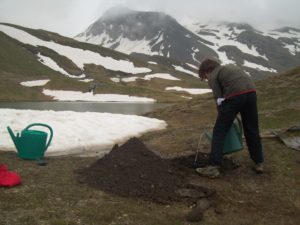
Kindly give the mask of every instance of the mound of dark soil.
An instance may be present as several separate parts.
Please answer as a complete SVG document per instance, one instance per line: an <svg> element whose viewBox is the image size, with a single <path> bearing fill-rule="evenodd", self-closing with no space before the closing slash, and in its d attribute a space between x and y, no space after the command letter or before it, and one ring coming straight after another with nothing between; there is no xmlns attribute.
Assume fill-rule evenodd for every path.
<svg viewBox="0 0 300 225"><path fill-rule="evenodd" d="M132 138L121 146L114 146L111 152L88 167L80 170L78 174L79 181L88 184L88 185L119 196L128 197L136 197L161 203L167 203L173 201L181 201L184 197L199 196L203 197L210 192L205 189L192 187L187 183L187 173L194 173L194 171L190 169L185 170L181 164L177 168L174 162L160 157L151 151L137 138ZM188 191L192 189L192 193Z"/></svg>

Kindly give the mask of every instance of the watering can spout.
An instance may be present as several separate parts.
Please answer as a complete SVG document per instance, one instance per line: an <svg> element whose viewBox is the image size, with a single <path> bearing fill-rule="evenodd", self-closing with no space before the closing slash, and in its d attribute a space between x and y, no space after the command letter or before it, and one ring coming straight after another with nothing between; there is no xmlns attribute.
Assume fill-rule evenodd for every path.
<svg viewBox="0 0 300 225"><path fill-rule="evenodd" d="M19 146L18 145L19 132L16 137L15 135L10 127L8 125L7 129L17 149L18 149Z"/></svg>

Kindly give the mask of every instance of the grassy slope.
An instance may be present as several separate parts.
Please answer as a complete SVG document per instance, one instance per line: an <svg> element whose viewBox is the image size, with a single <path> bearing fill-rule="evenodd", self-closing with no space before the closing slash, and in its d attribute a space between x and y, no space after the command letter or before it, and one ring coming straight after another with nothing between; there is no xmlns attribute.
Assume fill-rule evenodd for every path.
<svg viewBox="0 0 300 225"><path fill-rule="evenodd" d="M300 66L284 73L279 76L275 76L265 81L258 82L259 92L259 106L261 114L262 126L264 128L277 128L288 127L297 123L299 124L300 106L300 97L299 93L300 89Z"/></svg>
<svg viewBox="0 0 300 225"><path fill-rule="evenodd" d="M71 61L65 57L58 54L52 50L44 47L36 47L24 44L14 40L0 32L0 46L3 50L0 54L0 75L7 83L11 83L11 87L8 93L12 93L11 95L7 94L4 89L0 89L0 101L7 101L34 100L46 100L50 98L40 94L41 88L28 88L20 87L19 82L27 80L42 79L50 78L51 82L47 84L46 88L54 89L84 91L88 90L88 84L76 81L76 80L67 78L55 71L54 71L37 61L36 54L40 52L41 54L52 58L60 66L72 74L81 74L80 69ZM80 42L59 35L55 33L39 30L34 30L22 27L10 25L26 31L46 41L51 40L61 44L83 49L89 50L101 53L101 55L134 62L135 66L147 67L151 69L153 73L169 73L178 77L182 81L173 81L161 79L153 79L150 81L138 80L135 82L116 84L109 79L117 76L126 77L135 76L137 75L127 74L122 72L110 71L101 66L97 66L92 64L85 66L83 73L87 75L87 78L93 78L97 84L99 88L96 89L96 93L109 93L134 95L153 98L161 102L178 102L183 101L182 95L190 96L187 92L165 91L165 87L176 86L195 88L206 87L208 85L201 85L195 77L174 70L173 66L167 65L152 65L140 59L98 46ZM6 76L10 74L14 76ZM138 76L144 76L144 74Z"/></svg>
<svg viewBox="0 0 300 225"><path fill-rule="evenodd" d="M7 36L0 31L0 43L1 47L0 58L0 70L16 74L22 74L25 79L27 77L25 76L40 77L54 74L49 68L44 66L39 62L37 60L32 53L21 47L17 45L17 43Z"/></svg>
<svg viewBox="0 0 300 225"><path fill-rule="evenodd" d="M26 48L2 33L0 33L0 77L1 81L0 86L0 101L28 101L51 100L51 98L42 94L42 87L35 87L31 88L20 85L20 82L29 80L50 79L51 81L46 87L62 88L67 89L71 87L78 90L86 89L84 84L75 80L67 78L57 72L50 69L39 62L33 53Z"/></svg>
<svg viewBox="0 0 300 225"><path fill-rule="evenodd" d="M20 82L28 80L37 79L44 79L50 76L53 76L53 71L44 66L40 64L32 54L25 49L17 46L12 40L2 33L0 33L0 49L1 47L0 56L0 93L0 100L3 101L26 100L37 99L48 99L47 97L42 95L40 89L34 88L27 88L19 85Z"/></svg>

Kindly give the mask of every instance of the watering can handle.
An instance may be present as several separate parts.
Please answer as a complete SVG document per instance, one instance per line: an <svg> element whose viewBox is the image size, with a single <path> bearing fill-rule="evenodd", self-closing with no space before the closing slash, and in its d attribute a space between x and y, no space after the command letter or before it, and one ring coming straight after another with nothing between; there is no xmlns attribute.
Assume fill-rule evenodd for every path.
<svg viewBox="0 0 300 225"><path fill-rule="evenodd" d="M47 149L51 142L53 137L53 130L49 125L41 123L34 123L29 125L23 130L28 130L30 128L34 126L42 126L47 127L50 131L50 135L47 145L46 143L46 148L44 149Z"/></svg>

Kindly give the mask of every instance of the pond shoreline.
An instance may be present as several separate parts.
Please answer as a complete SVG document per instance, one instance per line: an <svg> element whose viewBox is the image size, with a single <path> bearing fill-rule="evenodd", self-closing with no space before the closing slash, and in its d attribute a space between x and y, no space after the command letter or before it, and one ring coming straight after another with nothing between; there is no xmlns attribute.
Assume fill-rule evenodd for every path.
<svg viewBox="0 0 300 225"><path fill-rule="evenodd" d="M142 115L150 112L155 110L159 108L163 108L171 105L167 103L154 103L132 102L98 102L76 101L77 102L69 101L37 101L39 102L33 101L27 101L25 102L0 102L0 109L4 109L11 108L9 109L32 110L43 110L64 111L87 112L113 113L123 114L138 115Z"/></svg>

